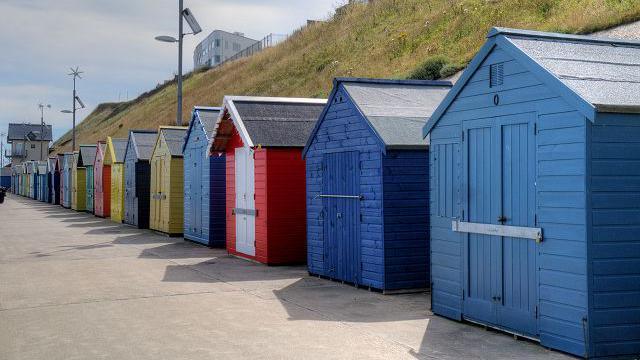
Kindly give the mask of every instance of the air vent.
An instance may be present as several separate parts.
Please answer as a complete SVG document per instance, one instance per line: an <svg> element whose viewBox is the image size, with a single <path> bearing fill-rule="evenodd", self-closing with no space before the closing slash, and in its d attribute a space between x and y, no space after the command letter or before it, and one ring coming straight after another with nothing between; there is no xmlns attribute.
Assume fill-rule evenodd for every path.
<svg viewBox="0 0 640 360"><path fill-rule="evenodd" d="M494 87L503 85L503 63L496 63L498 64L494 64L490 65L490 87Z"/></svg>

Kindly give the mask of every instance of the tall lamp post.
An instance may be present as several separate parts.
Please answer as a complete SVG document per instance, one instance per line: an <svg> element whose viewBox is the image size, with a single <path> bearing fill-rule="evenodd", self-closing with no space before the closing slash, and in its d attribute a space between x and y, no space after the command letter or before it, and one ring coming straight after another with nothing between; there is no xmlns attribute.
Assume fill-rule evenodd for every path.
<svg viewBox="0 0 640 360"><path fill-rule="evenodd" d="M190 10L188 8L184 9L183 6L183 0L178 0L179 6L179 11L178 15L179 19L178 33L178 37L177 39L171 36L164 35L155 37L156 40L163 42L178 43L178 65L177 88L177 115L176 124L181 127L182 123L182 65L183 41L184 35L192 34L194 35L200 33L202 30L200 26ZM186 20L192 31L191 33L183 33L183 18Z"/></svg>
<svg viewBox="0 0 640 360"><path fill-rule="evenodd" d="M44 109L46 108L51 109L51 105L49 104L44 104L40 103L38 106L41 112L41 133L40 131L41 139L40 147L41 149L41 160L45 160L46 158L44 154L44 145L46 136L45 132L44 113ZM48 150L48 145L47 148Z"/></svg>
<svg viewBox="0 0 640 360"><path fill-rule="evenodd" d="M73 76L73 103L72 110L61 110L62 113L72 114L73 121L72 134L72 151L75 151L76 133L75 126L76 128L76 111L85 107L83 103L78 96L76 92L76 79L78 78L83 79L80 75L84 72L79 71L79 67L74 68L76 69L71 68L71 73L67 74L70 76ZM80 105L79 109L76 104Z"/></svg>

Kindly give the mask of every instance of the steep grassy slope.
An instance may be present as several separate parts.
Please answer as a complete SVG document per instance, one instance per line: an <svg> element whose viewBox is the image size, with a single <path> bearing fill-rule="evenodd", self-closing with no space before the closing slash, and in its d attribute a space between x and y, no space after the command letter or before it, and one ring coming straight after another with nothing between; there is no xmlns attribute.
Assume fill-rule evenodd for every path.
<svg viewBox="0 0 640 360"><path fill-rule="evenodd" d="M193 105L219 105L224 95L245 95L323 97L327 95L336 76L403 78L408 76L427 61L427 66L432 65L434 60L444 66L444 75L464 66L484 42L486 33L493 26L502 26L572 33L587 33L640 19L640 1L635 0L377 0L369 5L352 5L328 22L315 24L299 31L283 43L248 59L240 60L209 71L191 74L184 86L184 113L186 122ZM162 124L173 124L175 120L175 84L171 83L164 87L128 103L107 106L114 111L110 115L106 108L97 109L77 127L78 143L93 143L109 135L125 137L129 128L154 128ZM70 148L69 133L55 143L55 151Z"/></svg>

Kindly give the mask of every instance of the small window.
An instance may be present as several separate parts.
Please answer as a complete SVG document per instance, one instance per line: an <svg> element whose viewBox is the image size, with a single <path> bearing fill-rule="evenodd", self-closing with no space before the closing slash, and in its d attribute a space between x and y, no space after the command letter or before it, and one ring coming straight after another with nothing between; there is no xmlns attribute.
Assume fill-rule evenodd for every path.
<svg viewBox="0 0 640 360"><path fill-rule="evenodd" d="M31 146L31 149L35 149L36 147L36 145L35 144L31 144L30 148Z"/></svg>
<svg viewBox="0 0 640 360"><path fill-rule="evenodd" d="M494 87L503 85L503 63L496 63L498 64L494 64L490 65L490 87Z"/></svg>

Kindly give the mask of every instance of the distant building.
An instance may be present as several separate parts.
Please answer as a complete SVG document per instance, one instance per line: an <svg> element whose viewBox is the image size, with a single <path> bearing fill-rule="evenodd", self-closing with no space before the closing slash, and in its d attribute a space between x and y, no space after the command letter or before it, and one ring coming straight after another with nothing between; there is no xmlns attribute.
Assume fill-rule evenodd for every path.
<svg viewBox="0 0 640 360"><path fill-rule="evenodd" d="M44 134L41 134L42 128L40 124L10 123L8 129L7 144L11 144L10 153L4 154L11 159L11 165L17 165L26 161L43 161L48 159L49 142L52 140L52 129L51 125L44 125Z"/></svg>
<svg viewBox="0 0 640 360"><path fill-rule="evenodd" d="M204 67L215 67L242 50L258 42L257 40L252 39L245 37L243 33L237 32L232 33L220 30L215 30L197 45L194 51L194 68L197 69Z"/></svg>

